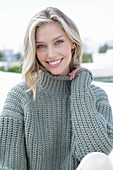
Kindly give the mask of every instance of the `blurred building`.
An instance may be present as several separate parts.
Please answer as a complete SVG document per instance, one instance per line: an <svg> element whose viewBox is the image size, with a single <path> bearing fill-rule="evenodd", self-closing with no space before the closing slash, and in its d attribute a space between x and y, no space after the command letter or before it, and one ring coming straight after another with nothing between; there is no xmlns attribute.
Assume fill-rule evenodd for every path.
<svg viewBox="0 0 113 170"><path fill-rule="evenodd" d="M3 49L5 50L1 50L1 52L3 55L2 61L7 61L8 62L12 61L16 61L16 57L15 57L13 49Z"/></svg>
<svg viewBox="0 0 113 170"><path fill-rule="evenodd" d="M93 63L82 63L81 65L86 68L87 68L92 71L94 78L94 80L98 81L107 82L113 82L113 49L108 49L106 53L93 53L92 55L93 59Z"/></svg>
<svg viewBox="0 0 113 170"><path fill-rule="evenodd" d="M99 64L113 64L113 49L108 49L106 53L94 53L93 56L93 62Z"/></svg>

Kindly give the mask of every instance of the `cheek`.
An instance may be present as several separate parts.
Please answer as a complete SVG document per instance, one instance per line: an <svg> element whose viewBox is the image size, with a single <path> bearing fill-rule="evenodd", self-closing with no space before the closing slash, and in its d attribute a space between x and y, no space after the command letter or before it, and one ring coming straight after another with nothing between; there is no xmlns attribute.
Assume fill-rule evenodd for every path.
<svg viewBox="0 0 113 170"><path fill-rule="evenodd" d="M43 62L44 58L45 60L45 55L43 53L37 52L36 54L39 61L42 62Z"/></svg>
<svg viewBox="0 0 113 170"><path fill-rule="evenodd" d="M67 57L71 57L71 49L69 45L68 45L64 47L62 51L63 51L64 55Z"/></svg>

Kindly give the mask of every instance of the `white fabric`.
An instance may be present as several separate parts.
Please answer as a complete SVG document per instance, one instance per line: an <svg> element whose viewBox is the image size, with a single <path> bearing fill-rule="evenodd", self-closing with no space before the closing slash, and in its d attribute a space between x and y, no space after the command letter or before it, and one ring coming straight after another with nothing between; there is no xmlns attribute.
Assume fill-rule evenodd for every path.
<svg viewBox="0 0 113 170"><path fill-rule="evenodd" d="M108 156L103 153L97 152L92 152L94 153L90 153L88 154L84 157L76 170L113 170L113 165L108 157Z"/></svg>

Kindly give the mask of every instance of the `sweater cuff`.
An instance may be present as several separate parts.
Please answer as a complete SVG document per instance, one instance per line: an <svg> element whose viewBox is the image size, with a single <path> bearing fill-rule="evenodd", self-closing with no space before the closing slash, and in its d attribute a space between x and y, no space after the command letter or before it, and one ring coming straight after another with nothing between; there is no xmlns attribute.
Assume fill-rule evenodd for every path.
<svg viewBox="0 0 113 170"><path fill-rule="evenodd" d="M71 86L74 91L81 89L86 89L91 83L93 79L93 75L92 75L91 71L87 70L89 69L83 68L81 69L79 69L76 73L75 77L72 81Z"/></svg>

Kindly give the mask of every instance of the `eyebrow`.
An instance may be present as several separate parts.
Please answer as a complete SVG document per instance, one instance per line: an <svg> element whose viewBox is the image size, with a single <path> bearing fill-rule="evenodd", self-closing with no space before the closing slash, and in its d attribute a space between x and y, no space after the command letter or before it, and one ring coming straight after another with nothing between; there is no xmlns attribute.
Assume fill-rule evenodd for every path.
<svg viewBox="0 0 113 170"><path fill-rule="evenodd" d="M62 37L65 37L62 35L59 36L54 38L52 41L54 41ZM45 43L42 41L37 41L34 43Z"/></svg>

